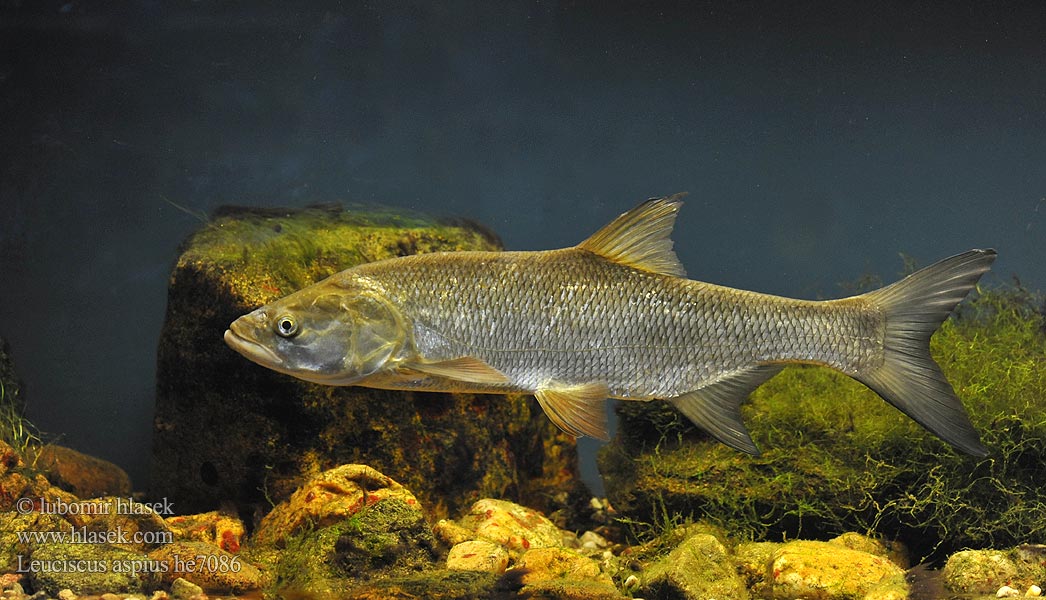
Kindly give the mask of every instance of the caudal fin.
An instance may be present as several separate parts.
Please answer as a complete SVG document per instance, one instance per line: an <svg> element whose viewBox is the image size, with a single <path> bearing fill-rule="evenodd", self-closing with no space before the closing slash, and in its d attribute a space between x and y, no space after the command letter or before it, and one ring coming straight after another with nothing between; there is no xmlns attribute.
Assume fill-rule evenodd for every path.
<svg viewBox="0 0 1046 600"><path fill-rule="evenodd" d="M934 332L989 268L996 257L996 251L988 249L970 251L942 260L882 289L865 294L864 298L881 309L885 315L884 362L877 369L857 375L857 379L871 388L887 401L935 434L962 451L975 456L985 456L987 452L955 392L929 353L929 340Z"/></svg>

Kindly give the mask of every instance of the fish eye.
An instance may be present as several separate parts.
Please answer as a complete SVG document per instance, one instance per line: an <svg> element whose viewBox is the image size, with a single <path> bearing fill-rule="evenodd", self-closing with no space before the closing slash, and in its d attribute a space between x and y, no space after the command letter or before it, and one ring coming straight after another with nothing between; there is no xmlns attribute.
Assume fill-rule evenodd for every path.
<svg viewBox="0 0 1046 600"><path fill-rule="evenodd" d="M276 333L282 337L288 338L292 337L298 333L299 329L297 321L291 315L284 315L277 318L274 323Z"/></svg>

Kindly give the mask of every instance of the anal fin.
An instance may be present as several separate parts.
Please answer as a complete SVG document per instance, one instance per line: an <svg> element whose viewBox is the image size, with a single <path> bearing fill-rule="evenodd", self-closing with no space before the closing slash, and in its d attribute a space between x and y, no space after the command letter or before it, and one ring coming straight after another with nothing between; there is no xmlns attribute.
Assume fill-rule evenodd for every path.
<svg viewBox="0 0 1046 600"><path fill-rule="evenodd" d="M545 413L554 424L567 433L576 436L587 435L605 441L609 440L605 410L605 401L609 394L608 385L601 383L588 383L574 386L559 386L553 385L537 390L534 394Z"/></svg>
<svg viewBox="0 0 1046 600"><path fill-rule="evenodd" d="M510 383L508 377L493 367L477 358L469 356L465 356L444 361L432 362L419 361L404 363L402 367L426 374L469 383L495 385Z"/></svg>
<svg viewBox="0 0 1046 600"><path fill-rule="evenodd" d="M781 370L782 365L774 364L765 364L751 367L731 373L709 385L667 400L693 422L721 442L740 451L757 456L759 451L741 420L741 405L752 391Z"/></svg>

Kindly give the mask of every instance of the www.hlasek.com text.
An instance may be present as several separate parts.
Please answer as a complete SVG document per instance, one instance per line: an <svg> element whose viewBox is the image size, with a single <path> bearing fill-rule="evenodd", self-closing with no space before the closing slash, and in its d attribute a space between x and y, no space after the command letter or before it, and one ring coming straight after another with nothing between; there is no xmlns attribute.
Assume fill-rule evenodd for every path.
<svg viewBox="0 0 1046 600"><path fill-rule="evenodd" d="M119 526L111 530L90 530L85 526L66 531L20 531L16 533L20 544L59 544L63 543L82 544L112 544L157 545L171 544L174 540L173 533L169 531L125 531Z"/></svg>

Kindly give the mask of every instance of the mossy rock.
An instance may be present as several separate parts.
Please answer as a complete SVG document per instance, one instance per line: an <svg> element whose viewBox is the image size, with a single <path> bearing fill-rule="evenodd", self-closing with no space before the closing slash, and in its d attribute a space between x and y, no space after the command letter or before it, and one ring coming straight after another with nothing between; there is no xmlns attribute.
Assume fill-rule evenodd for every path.
<svg viewBox="0 0 1046 600"><path fill-rule="evenodd" d="M572 491L578 490L575 440L557 431L531 397L405 392L309 384L255 365L226 347L221 337L232 320L251 310L344 269L366 262L421 252L501 249L498 239L475 224L441 222L428 217L383 209L349 210L329 206L309 209L220 209L211 222L187 241L171 275L167 313L159 347L151 496L169 499L180 514L216 509L221 501L233 502L243 514L262 514L315 474L343 463L369 464L404 484L438 518L486 496L509 497L550 512Z"/></svg>
<svg viewBox="0 0 1046 600"><path fill-rule="evenodd" d="M79 595L111 593L140 593L157 588L159 581L157 566L144 554L111 546L107 544L49 543L33 548L23 567L27 568L33 589L45 592L54 598L60 590L68 589Z"/></svg>
<svg viewBox="0 0 1046 600"><path fill-rule="evenodd" d="M330 526L304 531L286 540L273 568L275 588L311 594L339 594L361 581L377 580L411 575L435 567L438 556L437 547L429 525L417 508L395 498L389 498L362 509L351 517Z"/></svg>
<svg viewBox="0 0 1046 600"><path fill-rule="evenodd" d="M755 391L743 409L743 419L763 453L758 458L742 454L711 440L663 402L619 404L619 436L601 451L599 461L610 501L639 534L654 532L668 520L692 517L715 521L737 537L755 539L807 538L826 539L847 531L866 531L906 543L915 559L939 560L959 548L1003 547L1046 537L1046 500L1040 489L1046 457L1046 320L1042 298L1018 288L989 291L965 303L931 340L931 351L967 408L991 455L980 459L959 454L858 383L826 367L789 367Z"/></svg>

